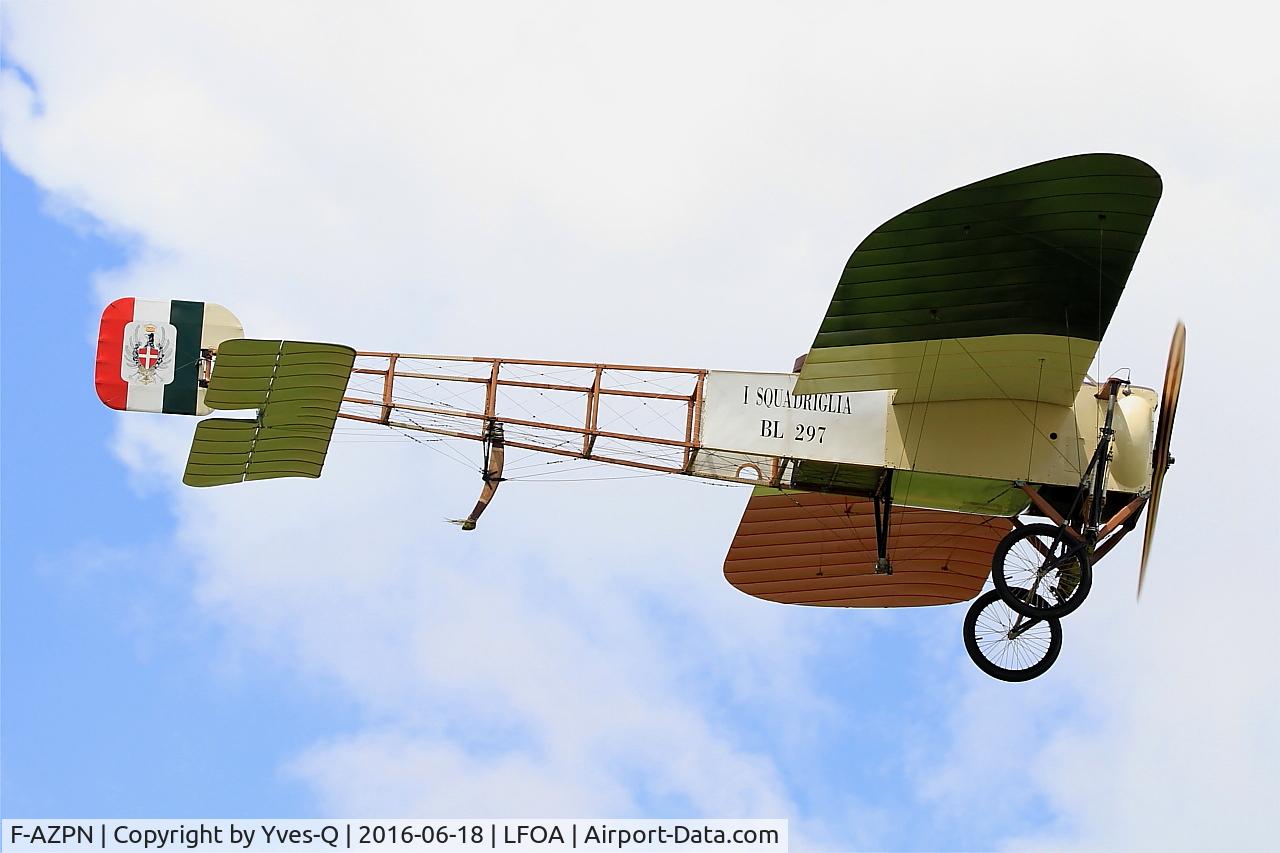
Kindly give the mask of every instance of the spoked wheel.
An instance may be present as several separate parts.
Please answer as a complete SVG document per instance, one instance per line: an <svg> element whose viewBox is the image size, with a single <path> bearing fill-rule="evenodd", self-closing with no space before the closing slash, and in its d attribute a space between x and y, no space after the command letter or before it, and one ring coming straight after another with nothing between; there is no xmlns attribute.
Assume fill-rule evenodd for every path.
<svg viewBox="0 0 1280 853"><path fill-rule="evenodd" d="M971 659L988 675L1007 682L1023 682L1041 675L1051 667L1060 653L1062 638L1061 621L1055 618L1030 618L1012 610L999 590L990 590L975 600L964 620L964 642ZM1027 590L1013 590L1025 600Z"/></svg>
<svg viewBox="0 0 1280 853"><path fill-rule="evenodd" d="M1061 527L1045 523L1034 523L1013 529L998 545L994 553L992 567L992 583L1013 610L1027 617L1060 619L1073 611L1082 604L1091 587L1092 573L1088 547ZM1014 595L1014 590L1023 593L1028 590L1032 591L1033 596Z"/></svg>

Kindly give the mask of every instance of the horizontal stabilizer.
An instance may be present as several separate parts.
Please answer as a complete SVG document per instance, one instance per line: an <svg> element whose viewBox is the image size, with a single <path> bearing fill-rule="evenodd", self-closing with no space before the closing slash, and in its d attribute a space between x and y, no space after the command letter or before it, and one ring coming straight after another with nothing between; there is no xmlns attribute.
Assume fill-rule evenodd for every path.
<svg viewBox="0 0 1280 853"><path fill-rule="evenodd" d="M330 440L331 430L314 427L263 427L253 420L210 418L198 423L183 480L189 486L214 486L253 480L283 477L319 478Z"/></svg>
<svg viewBox="0 0 1280 853"><path fill-rule="evenodd" d="M227 342L219 352L205 400L214 409L259 409L256 420L215 418L202 421L197 427L183 480L190 486L212 486L259 479L320 476L339 408L354 364L355 350L343 345L275 340L244 339Z"/></svg>

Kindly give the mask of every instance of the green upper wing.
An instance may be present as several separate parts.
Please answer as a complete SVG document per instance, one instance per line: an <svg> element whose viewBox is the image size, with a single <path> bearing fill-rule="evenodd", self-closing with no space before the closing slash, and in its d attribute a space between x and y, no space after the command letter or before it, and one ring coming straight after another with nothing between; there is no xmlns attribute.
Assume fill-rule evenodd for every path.
<svg viewBox="0 0 1280 853"><path fill-rule="evenodd" d="M1015 170L942 194L889 220L869 235L851 256L795 386L795 394L896 389L895 402L993 398L1039 400L1067 405L1072 402L1124 288L1162 191L1160 176L1143 161L1117 154L1086 154L1058 159Z"/></svg>
<svg viewBox="0 0 1280 853"><path fill-rule="evenodd" d="M339 409L354 364L355 350L342 345L272 340L240 339L221 344L205 398L207 406L217 409L259 409L255 420L211 418L198 423L183 480L189 486L209 486L280 477L319 477Z"/></svg>

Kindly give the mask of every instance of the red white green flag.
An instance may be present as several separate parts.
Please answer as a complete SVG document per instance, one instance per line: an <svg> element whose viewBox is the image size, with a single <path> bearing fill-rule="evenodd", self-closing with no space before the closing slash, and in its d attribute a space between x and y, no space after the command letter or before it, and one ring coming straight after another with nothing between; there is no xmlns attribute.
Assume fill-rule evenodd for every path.
<svg viewBox="0 0 1280 853"><path fill-rule="evenodd" d="M124 298L110 303L103 312L97 350L95 383L99 397L109 407L121 410L196 415L208 414L210 410L204 405L204 388L207 384L207 355L226 339L243 337L242 325L227 309L213 303L178 300L148 300Z"/></svg>

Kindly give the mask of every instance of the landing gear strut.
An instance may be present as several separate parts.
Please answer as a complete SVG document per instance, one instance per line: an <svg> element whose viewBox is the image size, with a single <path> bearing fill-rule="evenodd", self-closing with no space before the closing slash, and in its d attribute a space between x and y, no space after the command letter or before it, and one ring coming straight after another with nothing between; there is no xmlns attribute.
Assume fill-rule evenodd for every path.
<svg viewBox="0 0 1280 853"><path fill-rule="evenodd" d="M1104 523L1103 512L1107 495L1107 478L1114 436L1113 422L1118 394L1127 383L1113 377L1100 387L1095 397L1106 402L1106 415L1093 456L1084 471L1069 510L1063 515L1028 483L1014 483L1026 492L1033 505L1052 522L1025 523L1013 518L1014 528L998 544L992 559L992 589L974 601L964 622L964 641L971 658L985 673L1006 681L1025 681L1044 673L1057 658L1061 645L1061 619L1080 607L1092 587L1092 566L1133 527L1148 495L1140 494Z"/></svg>

